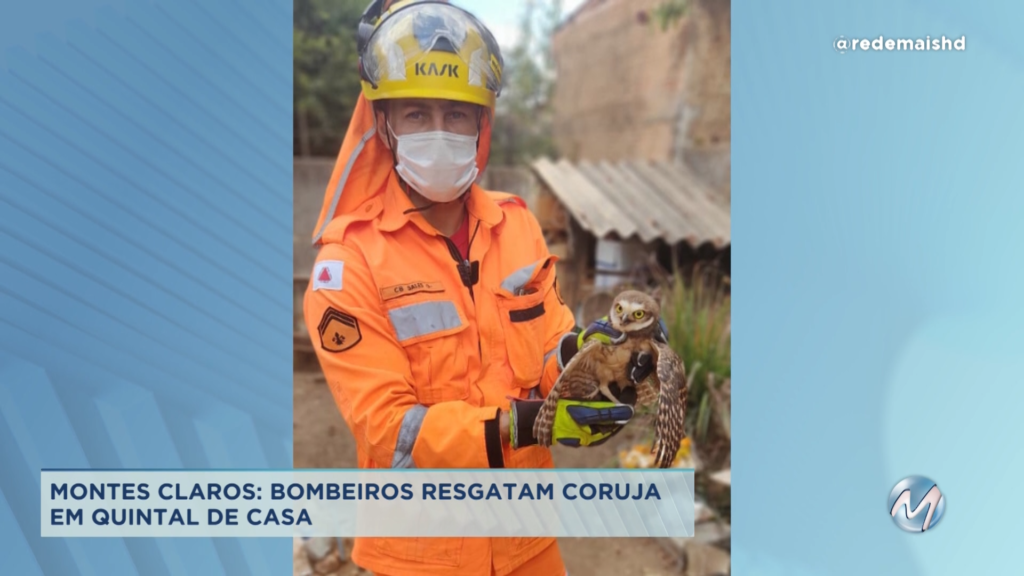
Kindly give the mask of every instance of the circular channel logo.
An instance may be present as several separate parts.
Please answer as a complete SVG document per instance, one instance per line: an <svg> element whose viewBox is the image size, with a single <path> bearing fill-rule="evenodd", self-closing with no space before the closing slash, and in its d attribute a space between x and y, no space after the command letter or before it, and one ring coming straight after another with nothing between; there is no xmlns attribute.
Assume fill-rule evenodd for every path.
<svg viewBox="0 0 1024 576"><path fill-rule="evenodd" d="M928 478L921 476L910 476L897 483L890 493L888 501L888 510L896 525L906 531L919 533L935 527L941 519L945 506L945 499L935 482Z"/></svg>

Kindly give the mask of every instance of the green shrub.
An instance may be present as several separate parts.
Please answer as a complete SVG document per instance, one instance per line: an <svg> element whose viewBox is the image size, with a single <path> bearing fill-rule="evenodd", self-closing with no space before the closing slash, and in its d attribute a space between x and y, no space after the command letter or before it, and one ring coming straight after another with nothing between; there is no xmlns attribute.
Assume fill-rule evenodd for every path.
<svg viewBox="0 0 1024 576"><path fill-rule="evenodd" d="M731 356L731 311L730 298L726 293L722 282L714 277L696 272L689 283L685 283L680 276L676 276L663 301L662 315L667 327L671 346L684 361L689 385L687 408L688 433L694 434L698 443L706 437L714 403L708 389L709 373L719 385L730 378ZM728 413L723 423L728 428Z"/></svg>

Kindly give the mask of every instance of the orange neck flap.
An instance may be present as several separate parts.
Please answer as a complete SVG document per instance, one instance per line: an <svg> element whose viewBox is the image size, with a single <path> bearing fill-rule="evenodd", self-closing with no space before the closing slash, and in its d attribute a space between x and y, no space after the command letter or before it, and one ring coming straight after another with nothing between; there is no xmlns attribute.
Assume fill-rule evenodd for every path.
<svg viewBox="0 0 1024 576"><path fill-rule="evenodd" d="M360 95L351 120L331 177L313 236L314 245L319 244L323 233L330 221L341 215L351 213L368 200L384 192L389 174L393 169L393 158L391 152L377 135L372 103ZM491 140L491 113L485 110L481 123L477 159L477 165L482 176L488 162Z"/></svg>

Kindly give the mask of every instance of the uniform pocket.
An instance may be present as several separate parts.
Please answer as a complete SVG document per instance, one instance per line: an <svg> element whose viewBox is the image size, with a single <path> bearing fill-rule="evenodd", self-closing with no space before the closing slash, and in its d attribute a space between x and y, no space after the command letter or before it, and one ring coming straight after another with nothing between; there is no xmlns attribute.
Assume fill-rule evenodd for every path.
<svg viewBox="0 0 1024 576"><path fill-rule="evenodd" d="M542 263L538 263L530 277L523 277L524 283L515 287L515 291L511 293L506 289L498 292L498 307L504 333L509 363L513 373L515 386L526 389L535 387L539 384L543 371L546 335L547 298L553 287L555 276L553 272L554 256Z"/></svg>
<svg viewBox="0 0 1024 576"><path fill-rule="evenodd" d="M426 565L435 565L453 567L459 566L461 562L461 556L464 544L464 538L376 538L376 549L380 554L390 557Z"/></svg>
<svg viewBox="0 0 1024 576"><path fill-rule="evenodd" d="M403 347L408 358L418 402L427 406L441 402L466 399L469 394L469 384L467 379L468 361L462 334L468 326L453 302L445 300L428 300L391 308L388 312L397 340Z"/></svg>
<svg viewBox="0 0 1024 576"><path fill-rule="evenodd" d="M530 295L499 300L499 308L509 363L513 373L516 387L531 388L538 385L543 370L545 310L545 293L539 293Z"/></svg>

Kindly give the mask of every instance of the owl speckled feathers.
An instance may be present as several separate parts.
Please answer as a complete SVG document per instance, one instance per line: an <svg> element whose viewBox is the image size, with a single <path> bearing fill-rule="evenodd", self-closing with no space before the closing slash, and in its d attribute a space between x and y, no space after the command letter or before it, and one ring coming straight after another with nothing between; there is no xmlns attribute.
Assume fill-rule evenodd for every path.
<svg viewBox="0 0 1024 576"><path fill-rule="evenodd" d="M654 298L638 291L629 290L621 293L614 300L608 316L611 326L623 335L610 345L591 339L576 353L564 368L539 412L534 425L534 434L540 445L551 446L554 420L559 399L620 401L608 388L613 381L622 389L633 385L627 376L630 360L635 353L646 352L653 357L656 368L650 377L636 386L637 405L657 404L654 451L657 466L663 468L670 467L684 435L684 423L687 388L683 361L669 346L656 338L660 327L660 306Z"/></svg>

